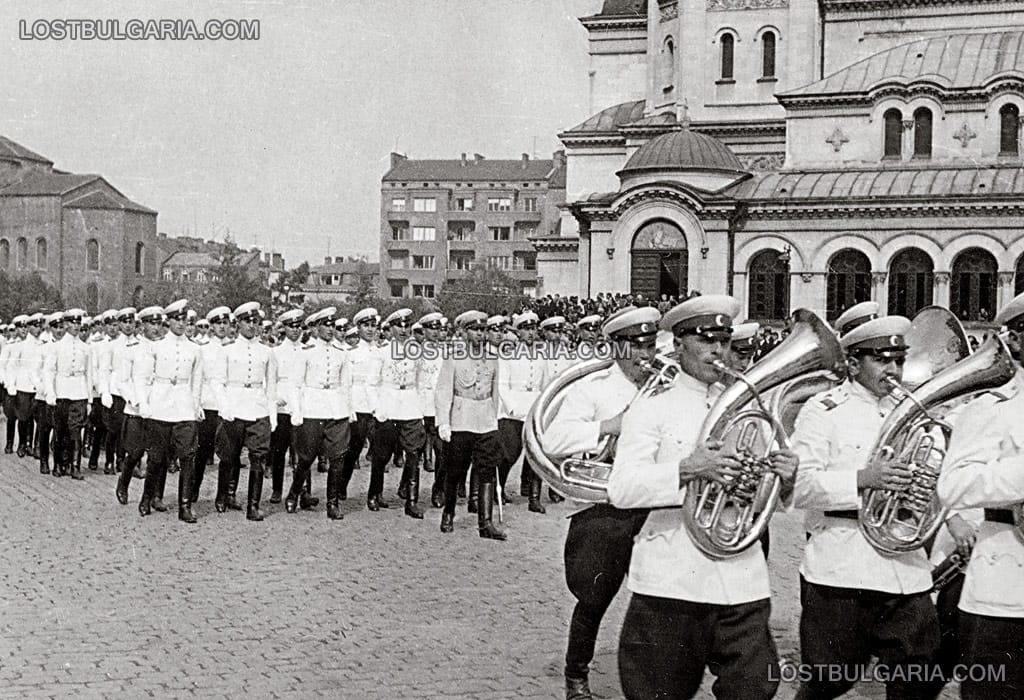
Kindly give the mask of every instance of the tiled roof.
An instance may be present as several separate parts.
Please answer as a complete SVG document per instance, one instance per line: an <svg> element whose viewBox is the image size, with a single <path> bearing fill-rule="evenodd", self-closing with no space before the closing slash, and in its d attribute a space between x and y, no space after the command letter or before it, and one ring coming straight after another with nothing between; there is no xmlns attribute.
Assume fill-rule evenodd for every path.
<svg viewBox="0 0 1024 700"><path fill-rule="evenodd" d="M64 206L71 208L94 209L107 209L124 210L155 214L158 212L136 203L126 198L118 199L105 192L95 191L67 202Z"/></svg>
<svg viewBox="0 0 1024 700"><path fill-rule="evenodd" d="M31 174L23 179L0 190L0 196L30 196L37 195L56 196L64 194L93 181L100 179L100 175L90 174L50 173L41 172Z"/></svg>
<svg viewBox="0 0 1024 700"><path fill-rule="evenodd" d="M375 263L346 261L346 262L317 266L310 268L310 274L356 274L379 275L380 269L380 263Z"/></svg>
<svg viewBox="0 0 1024 700"><path fill-rule="evenodd" d="M631 156L621 172L640 170L688 169L705 169L743 171L743 167L736 155L722 142L712 137L685 129L658 136L646 143Z"/></svg>
<svg viewBox="0 0 1024 700"><path fill-rule="evenodd" d="M645 100L638 100L621 103L605 109L593 115L583 122L569 129L564 134L575 135L579 133L614 132L621 126L634 122L642 118L645 104Z"/></svg>
<svg viewBox="0 0 1024 700"><path fill-rule="evenodd" d="M920 78L932 81L948 89L978 87L1000 74L1010 73L1024 78L1024 30L938 36L901 45L873 55L809 85L780 94L780 98L830 94L850 94L865 93L881 82L890 80L908 83Z"/></svg>
<svg viewBox="0 0 1024 700"><path fill-rule="evenodd" d="M804 200L827 199L855 200L901 198L918 198L929 201L944 197L985 197L1018 196L1024 193L1024 168L1017 166L979 166L973 167L897 168L845 170L794 170L758 174L726 193L731 197L742 200Z"/></svg>
<svg viewBox="0 0 1024 700"><path fill-rule="evenodd" d="M52 161L0 135L0 158L7 157L11 157L19 159L29 160L52 165Z"/></svg>
<svg viewBox="0 0 1024 700"><path fill-rule="evenodd" d="M553 168L553 160L481 160L467 159L464 165L462 160L415 160L409 159L398 163L383 176L383 181L505 181L544 180Z"/></svg>
<svg viewBox="0 0 1024 700"><path fill-rule="evenodd" d="M220 259L215 255L210 253L200 252L179 251L172 254L162 265L167 266L198 267L216 267L220 265Z"/></svg>

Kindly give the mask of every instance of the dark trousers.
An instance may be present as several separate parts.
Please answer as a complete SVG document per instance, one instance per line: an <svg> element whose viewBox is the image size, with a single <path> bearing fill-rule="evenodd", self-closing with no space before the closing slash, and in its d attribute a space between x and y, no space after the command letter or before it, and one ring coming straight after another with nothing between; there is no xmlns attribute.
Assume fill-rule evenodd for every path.
<svg viewBox="0 0 1024 700"><path fill-rule="evenodd" d="M494 484L497 474L497 470L505 457L496 430L485 433L475 433L463 431L453 432L450 441L445 447L445 486L444 513L454 516L459 484L464 482L471 463L477 471L480 485Z"/></svg>
<svg viewBox="0 0 1024 700"><path fill-rule="evenodd" d="M962 672L966 677L961 683L961 697L965 700L1018 700L1024 696L1024 618L1006 618L983 616L960 611L959 615L961 648L961 661L966 667ZM993 671L989 678L980 678L983 673Z"/></svg>
<svg viewBox="0 0 1024 700"><path fill-rule="evenodd" d="M893 673L886 685L887 695L892 698L931 698L935 693L933 679L923 679L919 669L934 663L940 638L937 612L928 592L906 595L826 586L808 582L801 577L802 612L799 627L803 663L821 671L802 683L799 697L825 700L839 697L853 687L861 669L866 668L873 655Z"/></svg>
<svg viewBox="0 0 1024 700"><path fill-rule="evenodd" d="M765 700L774 697L778 684L777 652L769 630L770 602L765 600L735 605L721 605L700 603L633 594L622 627L619 646L619 670L624 695L629 700L688 700L698 692L706 667L716 676L711 689L718 700Z"/></svg>
<svg viewBox="0 0 1024 700"><path fill-rule="evenodd" d="M499 478L502 489L504 490L508 475L523 449L522 448L523 421L509 418L504 418L498 420L498 428L499 436L504 452L504 459L499 469ZM534 479L538 479L527 458L524 454L521 475L521 488L528 488L530 483Z"/></svg>
<svg viewBox="0 0 1024 700"><path fill-rule="evenodd" d="M269 453L271 431L269 418L264 417L256 420L237 419L229 421L221 421L217 433L216 443L219 462L217 495L216 500L221 503L226 497L233 479L238 479L234 469L240 462L241 449L245 447L249 456L250 468L258 479L263 479L263 472Z"/></svg>
<svg viewBox="0 0 1024 700"><path fill-rule="evenodd" d="M54 407L48 405L45 401L36 399L33 408L33 417L38 443L38 450L39 458L41 463L48 463L50 455L50 439L53 426L54 416ZM55 465L60 463L58 460L59 455L55 454Z"/></svg>
<svg viewBox="0 0 1024 700"><path fill-rule="evenodd" d="M178 479L178 494L179 508L190 502L192 493L191 482L197 445L197 432L196 421L171 422L149 419L146 423L148 457L147 468L143 498L147 501L158 497L162 499L163 484L166 480L167 469L171 459L177 458L179 466Z"/></svg>
<svg viewBox="0 0 1024 700"><path fill-rule="evenodd" d="M123 459L124 451L121 440L124 423L124 414L125 402L124 397L113 395L111 408L103 408L103 420L107 432L106 445L106 462L111 463Z"/></svg>
<svg viewBox="0 0 1024 700"><path fill-rule="evenodd" d="M356 422L349 424L350 434L349 440L343 461L342 480L343 488L347 488L356 464L363 449L372 436L375 420L371 414L363 413L356 413Z"/></svg>
<svg viewBox="0 0 1024 700"><path fill-rule="evenodd" d="M297 498L307 480L311 474L311 466L320 452L321 446L325 448L329 466L328 481L340 480L344 473L343 459L351 442L349 421L345 419L314 419L306 418L301 425L293 427L293 433L298 459L288 497Z"/></svg>
<svg viewBox="0 0 1024 700"><path fill-rule="evenodd" d="M425 452L429 451L433 461L436 470L441 463L441 455L443 447L443 441L439 438L435 417L433 416L426 416L423 418L424 428L426 435Z"/></svg>
<svg viewBox="0 0 1024 700"><path fill-rule="evenodd" d="M572 515L564 549L565 576L568 588L577 600L573 611L565 660L565 674L567 678L586 678L594 655L597 636L604 615L619 590L628 571L634 538L646 520L648 511L618 509L606 504L599 504Z"/></svg>
<svg viewBox="0 0 1024 700"><path fill-rule="evenodd" d="M124 452L124 459L119 477L119 484L123 484L125 494L127 494L134 470L141 462L146 450L147 443L146 420L136 415L122 414L123 422L122 427L119 431L120 437L120 443Z"/></svg>
<svg viewBox="0 0 1024 700"><path fill-rule="evenodd" d="M218 427L221 423L218 410L204 409L204 419L197 423L197 444L192 486L193 503L197 500L205 474L206 466L216 452Z"/></svg>
<svg viewBox="0 0 1024 700"><path fill-rule="evenodd" d="M940 634L940 643L935 660L942 672L942 678L947 680L952 678L960 659L961 649L959 627L959 615L958 605L965 578L964 574L959 574L939 592L935 603L937 612ZM933 690L937 694L945 683L939 680Z"/></svg>
<svg viewBox="0 0 1024 700"><path fill-rule="evenodd" d="M290 414L277 413L277 426L271 435L270 444L270 457L272 488L275 493L281 493L283 488L284 472L288 451L292 443L293 429L290 423Z"/></svg>
<svg viewBox="0 0 1024 700"><path fill-rule="evenodd" d="M18 446L27 450L32 449L33 433L33 413L35 397L34 393L21 391L17 391L14 398L14 404L15 414L18 421Z"/></svg>
<svg viewBox="0 0 1024 700"><path fill-rule="evenodd" d="M56 458L59 457L63 463L72 465L80 461L83 439L83 431L86 422L88 405L87 400L57 398L54 413L54 426Z"/></svg>
<svg viewBox="0 0 1024 700"><path fill-rule="evenodd" d="M98 466L100 453L107 447L107 428L104 419L104 409L100 397L95 397L92 401L88 418L88 423L92 433L91 447L88 462L90 467ZM106 449L106 463L112 463L112 450Z"/></svg>
<svg viewBox="0 0 1024 700"><path fill-rule="evenodd" d="M6 420L6 436L5 447L9 450L13 449L14 438L17 425L17 419L15 409L15 399L13 395L4 388L2 391L2 399L3 413Z"/></svg>
<svg viewBox="0 0 1024 700"><path fill-rule="evenodd" d="M422 419L402 420L375 421L373 432L374 437L371 449L371 476L367 494L368 498L381 495L384 487L384 470L392 456L403 455L404 461L402 481L407 481L418 468L418 459L427 439Z"/></svg>

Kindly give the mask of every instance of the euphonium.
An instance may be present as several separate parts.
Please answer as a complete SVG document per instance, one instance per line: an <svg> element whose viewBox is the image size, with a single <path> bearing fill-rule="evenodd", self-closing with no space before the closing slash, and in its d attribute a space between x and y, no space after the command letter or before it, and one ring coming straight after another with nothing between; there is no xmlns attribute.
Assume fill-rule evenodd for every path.
<svg viewBox="0 0 1024 700"><path fill-rule="evenodd" d="M993 337L972 354L941 371L914 391L908 391L895 381L891 382L895 392L903 398L884 422L872 453L872 460L895 460L912 469L912 484L905 490L864 489L859 516L860 530L876 550L883 554L893 555L917 549L933 536L948 515L948 509L937 499L936 488L952 427L935 413L943 405L1003 385L1013 377L1016 367L1008 349L1001 339Z"/></svg>
<svg viewBox="0 0 1024 700"><path fill-rule="evenodd" d="M568 498L590 503L608 503L607 485L612 466L616 441L613 437L605 438L594 455L584 458L551 458L543 450L543 435L557 414L568 388L575 382L593 373L607 369L615 362L611 359L593 359L570 367L557 376L541 393L533 405L524 423L523 438L525 453L538 475L555 491ZM679 365L667 355L656 355L652 361L643 363L648 376L631 401L658 393L671 385L680 370Z"/></svg>
<svg viewBox="0 0 1024 700"><path fill-rule="evenodd" d="M744 373L735 372L722 363L716 363L723 372L735 378L736 382L724 390L704 421L698 440L698 445L710 439L723 442L723 449L736 453L744 465L743 473L727 485L707 480L695 480L687 485L683 513L684 524L695 546L710 558L721 559L738 555L758 540L768 525L779 499L780 479L770 470L769 453L786 446L788 437L777 416L765 404L763 395L799 376L824 370L840 375L845 371L845 358L833 331L812 312L801 308L793 314L794 325L788 337L773 350Z"/></svg>

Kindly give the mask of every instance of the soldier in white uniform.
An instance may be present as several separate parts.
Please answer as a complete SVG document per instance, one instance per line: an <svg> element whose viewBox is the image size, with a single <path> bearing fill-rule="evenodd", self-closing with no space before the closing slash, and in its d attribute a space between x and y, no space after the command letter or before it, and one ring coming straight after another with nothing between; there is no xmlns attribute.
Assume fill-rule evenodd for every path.
<svg viewBox="0 0 1024 700"><path fill-rule="evenodd" d="M42 329L43 317L40 312L27 317L24 323L25 334L18 346L17 356L12 358L15 374L14 387L16 391L15 407L19 430L17 454L19 458L31 453L34 457L39 455L33 445L34 414L37 385L42 369L42 359L39 351L42 343L39 338Z"/></svg>
<svg viewBox="0 0 1024 700"><path fill-rule="evenodd" d="M956 425L938 483L938 494L943 503L955 509L984 508L984 516L968 566L959 605L961 661L970 672L961 681L961 697L967 700L1009 700L1024 697L1024 590L1019 573L1024 569L1024 525L1015 522L1012 508L1024 502L1024 427L1020 421L1024 405L1024 374L1019 370L1007 385L985 394L967 405ZM996 316L994 321L1008 330L1006 341L1018 363L1024 360L1024 294L1011 300ZM987 677L975 673L987 670Z"/></svg>
<svg viewBox="0 0 1024 700"><path fill-rule="evenodd" d="M249 476L246 517L251 521L262 521L263 516L259 508L271 434L277 424L277 364L273 351L259 337L260 307L259 302L247 302L233 311L239 330L238 338L224 345L212 364L208 365L212 378L212 385L221 420L217 439L218 456L220 460L216 504L225 504L234 465L238 464L243 445L249 454Z"/></svg>
<svg viewBox="0 0 1024 700"><path fill-rule="evenodd" d="M141 378L144 385L140 411L148 420L148 459L144 493L139 505L140 516L149 515L154 499L161 497L159 486L165 478L170 459L176 457L179 463L178 492L178 517L182 522L193 523L197 520L191 506L191 484L197 440L196 422L202 417L201 392L203 369L198 347L185 336L188 300L179 300L164 308L169 333L149 346L150 361L142 368L150 371Z"/></svg>
<svg viewBox="0 0 1024 700"><path fill-rule="evenodd" d="M434 472L431 494L431 502L434 508L443 507L444 479L444 465L442 443L437 433L436 412L434 401L434 394L443 359L442 355L441 324L442 315L436 311L421 317L418 322L422 329L422 338L421 343L423 350L420 368L420 396L426 439L424 454L424 471Z"/></svg>
<svg viewBox="0 0 1024 700"><path fill-rule="evenodd" d="M359 336L358 344L350 348L348 356L352 388L351 401L355 419L350 427L351 437L345 456L340 499L344 501L347 497L347 489L361 452L372 434L374 423L373 415L378 397L380 369L383 358L383 353L377 341L380 318L375 308L363 308L352 317ZM376 504L380 508L390 507L381 493ZM376 480L383 481L383 466ZM371 473L371 482L376 478Z"/></svg>
<svg viewBox="0 0 1024 700"><path fill-rule="evenodd" d="M283 328L284 338L273 349L276 360L278 374L277 425L271 436L270 455L272 487L271 503L280 503L282 497L285 466L289 449L293 443L293 432L290 419L292 408L288 402L289 397L297 396L301 379L299 372L303 363L300 339L303 316L302 310L294 309L285 312L277 319Z"/></svg>
<svg viewBox="0 0 1024 700"><path fill-rule="evenodd" d="M62 311L45 316L42 323L46 331L39 334L37 351L38 355L37 362L38 373L33 381L40 388L33 401L33 420L35 427L35 438L38 443L36 450L39 460L41 474L52 473L49 464L51 452L51 438L55 417L56 397L51 393L52 381L44 381L47 356L51 354L57 341L64 336ZM55 477L60 477L70 473L70 465L62 458L61 443L55 443L53 453L54 462L52 472Z"/></svg>
<svg viewBox="0 0 1024 700"><path fill-rule="evenodd" d="M648 509L619 509L607 504L597 504L572 514L564 549L565 576L568 588L577 600L572 616L565 660L566 700L587 700L591 698L588 676L602 619L628 572L633 540L647 516ZM616 362L608 369L588 375L568 389L560 408L543 435L544 452L555 460L599 452L607 440L619 436L624 411L648 376L641 363L653 358L660 314L654 307L627 307L609 317L602 330L603 335L614 344Z"/></svg>
<svg viewBox="0 0 1024 700"><path fill-rule="evenodd" d="M800 569L802 610L800 628L802 661L812 669L811 677L801 684L799 699L835 698L847 692L855 683L858 669L866 665L874 653L885 667L895 671L886 684L887 692L899 697L930 697L935 693L927 681L906 671L932 663L938 648L939 630L937 612L929 594L932 586L931 568L923 548L893 557L880 554L865 538L857 525L863 488L901 490L909 486L911 473L906 466L893 461L868 462L884 419L896 405L889 381L901 381L907 350L905 335L910 329L910 321L898 315L867 321L844 334L839 342L847 354L850 379L835 389L816 395L805 404L797 419L791 442L800 459L793 500L794 506L809 511L805 526L810 534Z"/></svg>
<svg viewBox="0 0 1024 700"><path fill-rule="evenodd" d="M6 436L4 454L12 454L14 450L14 440L18 422L15 410L15 402L16 390L14 386L16 371L14 362L17 357L20 344L24 336L24 322L27 317L23 315L16 315L10 324L6 324L5 331L6 341L0 351L0 382L3 386L3 411L6 422Z"/></svg>
<svg viewBox="0 0 1024 700"><path fill-rule="evenodd" d="M113 474L120 470L122 458L121 433L123 425L124 399L119 393L113 377L125 348L127 337L123 329L126 318L134 324L135 308L129 308L109 311L106 326L108 341L104 352L101 356L99 367L100 398L103 411L102 416L107 436L105 448L106 452L105 473Z"/></svg>
<svg viewBox="0 0 1024 700"><path fill-rule="evenodd" d="M833 321L833 328L840 337L846 334L867 322L878 318L879 304L873 301L865 301L854 305L845 311Z"/></svg>
<svg viewBox="0 0 1024 700"><path fill-rule="evenodd" d="M593 345L599 341L601 336L602 316L595 314L582 317L577 323L577 329L580 344L588 344Z"/></svg>
<svg viewBox="0 0 1024 700"><path fill-rule="evenodd" d="M201 486L204 479L206 467L215 454L217 433L221 420L218 408L217 393L213 386L213 373L207 370L218 363L221 357L228 328L231 311L227 306L219 306L210 310L203 319L209 324L210 332L207 336L196 335L191 339L198 347L204 370L201 392L201 405L204 415L197 425L197 447L195 457L195 468L192 483L192 503L198 502ZM240 510L241 506L237 503L236 492L238 475L233 466L228 476L229 486L221 493L222 499L215 499L215 507L219 513L227 509ZM235 483L235 488L230 487L230 483Z"/></svg>
<svg viewBox="0 0 1024 700"><path fill-rule="evenodd" d="M58 453L62 455L60 462L70 465L72 479L83 480L81 472L83 437L91 389L94 385L93 368L88 346L79 336L85 311L71 308L63 313L64 335L46 356L44 371L45 381L53 383L45 388L49 396L55 397L56 403L54 418L55 444L59 446Z"/></svg>
<svg viewBox="0 0 1024 700"><path fill-rule="evenodd" d="M147 377L151 377L153 359L150 344L162 336L163 308L158 306L150 306L138 312L137 317L142 326L141 332L127 336L124 349L115 368L112 390L124 398L124 422L121 441L124 452L124 459L118 479L116 493L117 501L123 505L128 504L128 491L133 476L140 476L140 465L147 447L146 421L141 414L141 407L145 397ZM128 326L123 309L121 319L123 328Z"/></svg>
<svg viewBox="0 0 1024 700"><path fill-rule="evenodd" d="M108 440L109 436L104 414L107 409L104 402L109 382L109 375L112 364L111 357L111 335L114 310L108 310L93 319L92 333L87 342L92 363L94 384L91 390L92 400L90 419L92 434L88 465L90 470L98 470L100 454L104 452L104 474L114 474L114 451Z"/></svg>
<svg viewBox="0 0 1024 700"><path fill-rule="evenodd" d="M619 646L619 671L626 699L691 698L698 692L706 667L717 677L712 687L716 697L749 700L766 700L774 696L778 683L777 654L769 629L770 593L766 562L760 547L752 547L728 559L713 559L704 555L691 541L680 510L687 484L696 479L730 480L738 474L736 458L714 443L697 444L702 422L719 394L720 370L712 363L723 361L728 351L732 320L741 306L734 298L707 294L687 301L668 311L661 321L662 328L673 330L681 373L670 389L653 397L636 401L623 417L616 455L608 484L609 501L618 508L653 508L634 543L627 584L633 594L622 627ZM772 468L782 480L784 491L791 487L798 459L788 450L771 454Z"/></svg>

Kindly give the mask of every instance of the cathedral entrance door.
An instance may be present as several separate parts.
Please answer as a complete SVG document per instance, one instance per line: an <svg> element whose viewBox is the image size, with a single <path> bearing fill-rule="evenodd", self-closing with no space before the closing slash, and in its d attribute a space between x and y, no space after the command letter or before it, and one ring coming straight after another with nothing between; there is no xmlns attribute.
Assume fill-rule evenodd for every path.
<svg viewBox="0 0 1024 700"><path fill-rule="evenodd" d="M680 297L686 295L688 290L688 262L685 236L680 229L673 223L666 221L653 221L645 224L639 229L634 237L631 253L631 294L642 294L648 298L659 299L661 295Z"/></svg>

